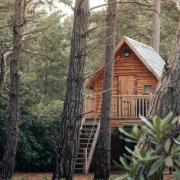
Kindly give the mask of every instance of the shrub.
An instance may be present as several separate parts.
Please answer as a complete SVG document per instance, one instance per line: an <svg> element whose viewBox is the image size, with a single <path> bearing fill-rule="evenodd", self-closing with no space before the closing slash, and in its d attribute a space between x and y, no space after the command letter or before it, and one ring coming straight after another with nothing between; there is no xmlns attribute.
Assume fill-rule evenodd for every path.
<svg viewBox="0 0 180 180"><path fill-rule="evenodd" d="M126 147L126 150L132 155L130 156L124 155L124 157L120 157L120 161L122 165L122 167L125 171L126 175L123 179L132 180L148 180L146 179L156 180L161 179L163 173L166 168L175 170L176 179L180 179L180 135L178 118L173 118L173 113L169 113L166 117L162 119L156 116L151 119L147 119L141 116L140 117L142 124L141 129L139 126L135 125L130 133L125 130L121 128L120 131L122 133L128 138L125 139L129 142L137 142L133 151ZM141 137L148 139L145 146L140 145L139 140Z"/></svg>

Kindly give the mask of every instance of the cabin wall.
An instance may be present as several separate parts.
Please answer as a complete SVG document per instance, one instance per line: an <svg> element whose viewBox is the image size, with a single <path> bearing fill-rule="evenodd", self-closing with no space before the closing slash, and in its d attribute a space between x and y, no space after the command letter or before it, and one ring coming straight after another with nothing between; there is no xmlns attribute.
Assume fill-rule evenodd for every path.
<svg viewBox="0 0 180 180"><path fill-rule="evenodd" d="M114 67L113 89L112 94L114 95L118 95L122 94L119 91L119 84L118 77L121 76L134 76L135 78L135 87L134 94L137 95L144 95L144 85L152 85L154 91L158 82L158 81L156 78L146 67L139 59L135 54L135 53L131 51L131 53L129 57L124 57L123 52L125 48L129 48L128 47L127 45L124 45L119 52L119 59L115 62ZM100 72L94 83L93 91L95 95L96 94L103 92L103 76L104 72L102 71ZM98 109L101 98L98 95L96 98L96 109Z"/></svg>
<svg viewBox="0 0 180 180"><path fill-rule="evenodd" d="M128 47L127 45L123 47L122 47L120 52L118 53L120 54L119 59L115 62L114 67L114 71L113 90L113 94L116 95L118 90L118 76L135 76L136 78L137 90L136 94L141 95L145 94L144 93L144 85L152 85L155 90L158 81L156 78L146 67L139 59L135 54L135 53L131 51L131 53L129 57L124 57L123 54L124 49ZM93 90L95 94L98 93L102 92L103 88L103 78L104 72L102 71L96 79L95 83L94 84L94 88Z"/></svg>

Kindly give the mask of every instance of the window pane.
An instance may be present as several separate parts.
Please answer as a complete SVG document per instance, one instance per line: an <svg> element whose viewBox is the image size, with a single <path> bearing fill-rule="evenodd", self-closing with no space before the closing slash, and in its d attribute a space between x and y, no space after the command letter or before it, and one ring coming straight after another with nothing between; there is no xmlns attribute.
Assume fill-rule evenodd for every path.
<svg viewBox="0 0 180 180"><path fill-rule="evenodd" d="M145 85L144 88L144 94L148 95L153 93L152 85Z"/></svg>

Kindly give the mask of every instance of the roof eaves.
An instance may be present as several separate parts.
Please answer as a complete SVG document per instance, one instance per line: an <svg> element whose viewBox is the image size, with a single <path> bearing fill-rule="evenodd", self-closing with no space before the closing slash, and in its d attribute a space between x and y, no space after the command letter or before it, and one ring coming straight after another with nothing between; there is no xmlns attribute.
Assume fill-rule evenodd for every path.
<svg viewBox="0 0 180 180"><path fill-rule="evenodd" d="M146 67L151 71L149 72L152 72L157 79L158 81L160 78L160 77L150 66L144 59L141 55L131 43L126 36L123 38L124 40L128 45L135 53Z"/></svg>

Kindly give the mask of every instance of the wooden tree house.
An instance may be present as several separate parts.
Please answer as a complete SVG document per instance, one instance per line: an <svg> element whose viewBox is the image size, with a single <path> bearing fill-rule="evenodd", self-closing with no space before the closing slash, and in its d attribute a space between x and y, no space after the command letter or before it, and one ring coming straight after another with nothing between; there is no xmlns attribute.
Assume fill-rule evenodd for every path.
<svg viewBox="0 0 180 180"><path fill-rule="evenodd" d="M163 68L165 63L163 59L156 52L153 48L147 45L140 42L134 40L128 37L124 37L120 43L117 46L115 50L114 73L112 95L112 127L121 127L127 125L131 125L139 123L139 114L146 116L148 112L151 101L152 95L156 88L158 82L161 76ZM101 99L103 91L103 84L104 66L102 66L87 82L86 87L92 91L91 95L85 98L84 103L84 112L89 112L84 118L82 124L80 134L80 147L75 169L81 171L88 172L95 148L99 132L100 125L99 121L101 113Z"/></svg>

